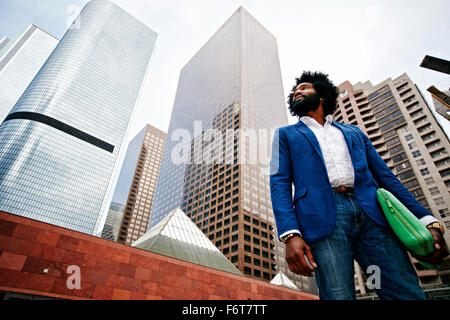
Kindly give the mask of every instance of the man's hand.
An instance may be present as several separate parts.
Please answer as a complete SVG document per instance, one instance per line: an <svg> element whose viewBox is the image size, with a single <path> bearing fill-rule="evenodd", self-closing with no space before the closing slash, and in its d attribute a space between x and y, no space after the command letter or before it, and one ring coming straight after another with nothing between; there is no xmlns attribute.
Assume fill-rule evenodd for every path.
<svg viewBox="0 0 450 320"><path fill-rule="evenodd" d="M304 241L300 236L293 236L286 244L286 260L289 266L290 270L294 273L299 274L305 276L311 277L314 275L312 273L317 266L312 255L310 248ZM306 263L305 254L310 264L315 268L312 268Z"/></svg>
<svg viewBox="0 0 450 320"><path fill-rule="evenodd" d="M421 261L435 265L439 265L445 257L449 255L447 247L441 232L440 229L436 228L429 228L428 230L431 234L434 240L435 252L434 252L428 256L419 256L413 255L416 259Z"/></svg>

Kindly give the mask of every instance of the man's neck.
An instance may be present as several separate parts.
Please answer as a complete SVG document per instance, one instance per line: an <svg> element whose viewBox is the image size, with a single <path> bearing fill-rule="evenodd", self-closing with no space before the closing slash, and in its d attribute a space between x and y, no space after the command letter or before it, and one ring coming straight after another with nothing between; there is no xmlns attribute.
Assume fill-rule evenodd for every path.
<svg viewBox="0 0 450 320"><path fill-rule="evenodd" d="M315 110L308 113L307 116L308 116L314 119L322 126L324 126L325 122L325 117L323 112L323 108L321 104L318 109Z"/></svg>

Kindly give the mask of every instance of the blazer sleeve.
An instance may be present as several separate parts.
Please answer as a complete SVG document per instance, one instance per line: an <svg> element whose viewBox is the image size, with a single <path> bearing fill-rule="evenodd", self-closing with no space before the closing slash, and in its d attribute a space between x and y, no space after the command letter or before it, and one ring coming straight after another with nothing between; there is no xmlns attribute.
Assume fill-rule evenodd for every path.
<svg viewBox="0 0 450 320"><path fill-rule="evenodd" d="M298 230L300 234L300 227L297 218L292 199L292 183L293 183L291 162L290 159L288 142L286 138L283 130L277 129L275 132L272 144L272 151L270 165L270 185L272 206L276 222L278 234L279 236L289 231Z"/></svg>
<svg viewBox="0 0 450 320"><path fill-rule="evenodd" d="M434 216L420 203L413 196L393 173L386 164L375 149L367 136L361 131L364 141L369 169L380 187L390 191L398 199L419 219L423 218L425 216L429 215Z"/></svg>

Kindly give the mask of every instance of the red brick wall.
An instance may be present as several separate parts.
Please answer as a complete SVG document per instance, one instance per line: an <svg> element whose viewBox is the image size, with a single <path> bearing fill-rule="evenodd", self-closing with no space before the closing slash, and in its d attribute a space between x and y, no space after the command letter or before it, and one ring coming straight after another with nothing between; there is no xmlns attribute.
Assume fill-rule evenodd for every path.
<svg viewBox="0 0 450 320"><path fill-rule="evenodd" d="M265 300L276 299L291 300L318 299L317 296L237 275L201 266L99 238L37 221L6 213L0 211L0 290L69 299L161 299L248 300ZM70 264L80 267L81 281L81 289L67 289L67 278L72 275L66 271Z"/></svg>

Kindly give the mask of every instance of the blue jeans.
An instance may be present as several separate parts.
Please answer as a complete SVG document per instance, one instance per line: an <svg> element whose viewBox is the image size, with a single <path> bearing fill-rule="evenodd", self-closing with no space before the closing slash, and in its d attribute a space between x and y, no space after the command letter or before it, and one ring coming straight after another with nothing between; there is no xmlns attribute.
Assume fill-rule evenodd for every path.
<svg viewBox="0 0 450 320"><path fill-rule="evenodd" d="M425 299L423 291L419 285L416 273L405 248L392 231L376 224L365 214L353 194L349 193L335 193L337 208L337 215L336 226L332 234L324 240L309 244L318 267L315 271L315 276L319 291L320 299L329 300L356 299L354 279L354 259L358 262L363 272L367 272L368 282L374 285L379 299ZM379 276L376 282L377 270Z"/></svg>

